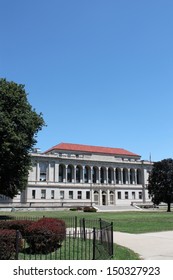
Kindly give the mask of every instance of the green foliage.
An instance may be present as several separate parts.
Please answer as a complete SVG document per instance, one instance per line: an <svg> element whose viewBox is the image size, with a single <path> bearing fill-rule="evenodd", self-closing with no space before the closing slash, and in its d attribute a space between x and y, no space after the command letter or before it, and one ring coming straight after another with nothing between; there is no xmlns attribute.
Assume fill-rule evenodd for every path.
<svg viewBox="0 0 173 280"><path fill-rule="evenodd" d="M38 115L29 103L27 99L27 95L24 88L24 85L17 84L13 82L9 82L4 79L0 79L0 193L12 198L20 192L26 188L28 176L28 172L31 166L30 152L36 142L35 138L38 132L45 124L41 113Z"/></svg>
<svg viewBox="0 0 173 280"><path fill-rule="evenodd" d="M170 206L173 201L173 159L164 159L164 160L154 163L153 168L149 177L149 181L148 190L150 195L151 195L153 203L157 205L163 202L168 204L168 213L170 210Z"/></svg>

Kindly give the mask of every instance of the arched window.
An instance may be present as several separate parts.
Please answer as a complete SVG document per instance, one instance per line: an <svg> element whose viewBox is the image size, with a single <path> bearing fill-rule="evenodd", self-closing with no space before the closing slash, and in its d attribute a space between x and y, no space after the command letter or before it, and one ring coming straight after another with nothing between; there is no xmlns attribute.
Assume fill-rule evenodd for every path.
<svg viewBox="0 0 173 280"><path fill-rule="evenodd" d="M140 169L137 169L137 184L142 184L142 175L141 177L142 174Z"/></svg>
<svg viewBox="0 0 173 280"><path fill-rule="evenodd" d="M128 171L125 167L123 170L123 184L128 184Z"/></svg>
<svg viewBox="0 0 173 280"><path fill-rule="evenodd" d="M76 182L79 183L80 183L82 171L82 167L78 165L76 168Z"/></svg>
<svg viewBox="0 0 173 280"><path fill-rule="evenodd" d="M108 168L108 183L111 184L113 180L113 168Z"/></svg>
<svg viewBox="0 0 173 280"><path fill-rule="evenodd" d="M40 162L39 166L40 164L40 181L46 181L47 179L47 173L48 167L48 163L44 162Z"/></svg>
<svg viewBox="0 0 173 280"><path fill-rule="evenodd" d="M59 182L63 182L63 181L65 177L65 166L62 164L60 164L59 167Z"/></svg>
<svg viewBox="0 0 173 280"><path fill-rule="evenodd" d="M116 168L116 184L121 184L121 172L120 168Z"/></svg>
<svg viewBox="0 0 173 280"><path fill-rule="evenodd" d="M93 175L92 173L93 179L93 183L97 183L97 179L98 175L97 177L98 171L98 167L95 167L94 165L93 170Z"/></svg>
<svg viewBox="0 0 173 280"><path fill-rule="evenodd" d="M89 173L90 169L89 166L85 166L84 169L84 182L87 183L89 182Z"/></svg>
<svg viewBox="0 0 173 280"><path fill-rule="evenodd" d="M100 174L100 180L101 184L105 184L104 183L106 179L106 171L105 167L101 167Z"/></svg>
<svg viewBox="0 0 173 280"><path fill-rule="evenodd" d="M135 182L135 170L134 169L130 169L130 184L134 184Z"/></svg>
<svg viewBox="0 0 173 280"><path fill-rule="evenodd" d="M72 165L68 165L67 172L67 182L72 182L73 176L73 166Z"/></svg>

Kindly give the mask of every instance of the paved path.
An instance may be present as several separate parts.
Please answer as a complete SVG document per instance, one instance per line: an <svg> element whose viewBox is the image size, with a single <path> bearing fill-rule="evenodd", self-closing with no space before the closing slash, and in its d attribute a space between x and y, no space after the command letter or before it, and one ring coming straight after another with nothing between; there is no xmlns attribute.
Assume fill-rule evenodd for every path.
<svg viewBox="0 0 173 280"><path fill-rule="evenodd" d="M140 255L142 259L151 260L173 260L173 231L167 231L165 232L160 232L141 234L133 234L118 232L114 232L114 242L118 244L126 247L132 250Z"/></svg>

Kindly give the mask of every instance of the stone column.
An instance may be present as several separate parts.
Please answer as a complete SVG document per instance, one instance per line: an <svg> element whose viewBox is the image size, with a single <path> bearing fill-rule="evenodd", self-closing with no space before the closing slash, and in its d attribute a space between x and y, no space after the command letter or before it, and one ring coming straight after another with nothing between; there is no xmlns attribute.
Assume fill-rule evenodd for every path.
<svg viewBox="0 0 173 280"><path fill-rule="evenodd" d="M135 173L134 177L135 176L134 180L135 182L135 186L137 183L137 170L135 168Z"/></svg>
<svg viewBox="0 0 173 280"><path fill-rule="evenodd" d="M76 184L76 165L74 165L74 184Z"/></svg>
<svg viewBox="0 0 173 280"><path fill-rule="evenodd" d="M128 169L128 184L130 184L130 169Z"/></svg>
<svg viewBox="0 0 173 280"><path fill-rule="evenodd" d="M102 190L99 190L99 205L102 205Z"/></svg>
<svg viewBox="0 0 173 280"><path fill-rule="evenodd" d="M96 181L99 185L101 182L100 181L100 177L101 167L98 167L98 179Z"/></svg>
<svg viewBox="0 0 173 280"><path fill-rule="evenodd" d="M48 166L47 170L48 170L46 173L46 180L49 181L50 181L50 175L51 171L50 173L51 167L51 163L49 161Z"/></svg>
<svg viewBox="0 0 173 280"><path fill-rule="evenodd" d="M85 166L82 166L82 176L81 183L84 183L85 181L84 176Z"/></svg>
<svg viewBox="0 0 173 280"><path fill-rule="evenodd" d="M65 178L63 178L63 182L67 183L67 171L68 165L65 165Z"/></svg>
<svg viewBox="0 0 173 280"><path fill-rule="evenodd" d="M59 164L55 162L55 180L54 178L55 182L59 182Z"/></svg>
<svg viewBox="0 0 173 280"><path fill-rule="evenodd" d="M110 192L111 191L107 190L107 200L106 198L107 205L110 205Z"/></svg>
<svg viewBox="0 0 173 280"><path fill-rule="evenodd" d="M114 176L114 184L116 184L116 179L117 181L116 174L116 168L113 168Z"/></svg>
<svg viewBox="0 0 173 280"><path fill-rule="evenodd" d="M123 168L121 168L121 184L123 184Z"/></svg>
<svg viewBox="0 0 173 280"><path fill-rule="evenodd" d="M39 162L37 162L36 165L36 181L40 181L40 171Z"/></svg>
<svg viewBox="0 0 173 280"><path fill-rule="evenodd" d="M93 183L93 166L91 166L90 171L90 176L89 183Z"/></svg>
<svg viewBox="0 0 173 280"><path fill-rule="evenodd" d="M104 183L108 184L109 183L108 180L108 168L107 166L105 171L106 173L106 180L104 180ZM105 181L106 181L106 182L105 183Z"/></svg>

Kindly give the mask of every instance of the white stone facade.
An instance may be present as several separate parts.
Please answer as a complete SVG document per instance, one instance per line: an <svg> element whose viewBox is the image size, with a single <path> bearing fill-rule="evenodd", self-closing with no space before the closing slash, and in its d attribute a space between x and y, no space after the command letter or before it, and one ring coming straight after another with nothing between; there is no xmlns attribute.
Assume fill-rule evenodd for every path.
<svg viewBox="0 0 173 280"><path fill-rule="evenodd" d="M97 151L97 153L79 150L74 151L68 150L57 149L52 149L44 154L38 153L32 153L32 168L29 174L27 189L22 194L17 196L12 202L19 202L24 205L47 207L52 206L58 207L63 205L65 207L92 205L129 205L132 203L145 202L150 201L147 190L148 176L153 164L148 161L144 161L140 160L140 156L131 153L123 154L107 154Z"/></svg>

